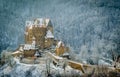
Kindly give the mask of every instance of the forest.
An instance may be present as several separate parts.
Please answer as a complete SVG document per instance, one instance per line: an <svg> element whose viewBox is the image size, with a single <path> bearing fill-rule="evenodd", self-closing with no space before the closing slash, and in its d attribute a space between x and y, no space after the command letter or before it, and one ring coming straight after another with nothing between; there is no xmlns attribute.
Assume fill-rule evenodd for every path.
<svg viewBox="0 0 120 77"><path fill-rule="evenodd" d="M0 51L5 50L13 50L18 47L19 44L24 43L24 38L25 22L26 20L30 20L36 18L50 18L54 27L54 34L57 40L58 39L64 41L70 48L72 52L73 53L78 54L76 58L77 59L82 58L80 57L87 59L92 56L93 57L99 57L112 58L112 54L119 55L120 51L120 5L120 1L118 0L51 0L53 1L47 0L35 0L37 1L31 0L0 0ZM88 55L87 57L85 56Z"/></svg>

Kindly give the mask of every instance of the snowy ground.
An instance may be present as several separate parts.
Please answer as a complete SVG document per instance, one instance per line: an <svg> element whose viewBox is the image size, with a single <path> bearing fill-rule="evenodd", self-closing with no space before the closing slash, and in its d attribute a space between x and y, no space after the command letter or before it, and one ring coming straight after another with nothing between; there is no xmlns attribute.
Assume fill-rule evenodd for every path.
<svg viewBox="0 0 120 77"><path fill-rule="evenodd" d="M80 72L71 68L72 67L67 66L65 70L63 68L54 66L51 62L49 67L49 65L44 63L45 64L41 63L43 64L39 63L41 64L30 64L20 63L19 59L17 58L13 58L13 63L15 63L15 64L12 68L9 64L5 64L2 68L1 66L0 73L0 77L3 77L1 76L6 77L47 77L48 73L47 75L47 69L48 71L50 67L50 71L49 71L52 76L53 77L60 76L58 75L63 76L70 76L72 74L77 74L78 75L79 74L80 76Z"/></svg>

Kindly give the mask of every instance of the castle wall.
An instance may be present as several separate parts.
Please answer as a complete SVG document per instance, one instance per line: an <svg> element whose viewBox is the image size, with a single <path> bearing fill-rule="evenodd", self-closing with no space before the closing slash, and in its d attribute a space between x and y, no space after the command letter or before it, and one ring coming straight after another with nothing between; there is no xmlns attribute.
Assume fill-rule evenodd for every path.
<svg viewBox="0 0 120 77"><path fill-rule="evenodd" d="M27 35L25 35L25 43L28 44L32 44L33 38L34 37L35 37L36 45L40 47L40 48L44 48L45 37L47 29L46 27L38 27L40 26L36 27L34 25L32 29L28 29L27 31Z"/></svg>
<svg viewBox="0 0 120 77"><path fill-rule="evenodd" d="M34 57L34 55L36 51L37 50L24 50L24 57Z"/></svg>
<svg viewBox="0 0 120 77"><path fill-rule="evenodd" d="M64 46L59 46L61 47L55 49L57 50L55 51L57 56L58 56L62 55L65 51Z"/></svg>
<svg viewBox="0 0 120 77"><path fill-rule="evenodd" d="M36 42L36 45L43 49L45 46L44 41L45 43L45 37L47 29L46 27L35 27L34 25L33 30L33 34L35 38Z"/></svg>
<svg viewBox="0 0 120 77"><path fill-rule="evenodd" d="M49 39L45 39L45 48L49 48L53 45L54 41L54 39L52 38L47 38Z"/></svg>

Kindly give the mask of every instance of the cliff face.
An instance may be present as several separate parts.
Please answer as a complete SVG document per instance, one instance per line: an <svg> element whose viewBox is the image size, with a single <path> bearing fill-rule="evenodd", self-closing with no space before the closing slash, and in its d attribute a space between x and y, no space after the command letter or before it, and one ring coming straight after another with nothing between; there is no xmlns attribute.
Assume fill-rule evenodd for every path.
<svg viewBox="0 0 120 77"><path fill-rule="evenodd" d="M105 52L115 51L119 53L120 47L120 38L119 40L120 34L120 8L120 1L116 0L99 0L101 1L93 0L51 0L53 1L47 0L35 0L37 1L31 0L24 0L18 1L14 0L8 1L10 0L1 0L0 3L0 50L2 50L8 48L16 48L19 44L24 43L24 35L25 25L25 21L31 19L38 17L45 18L50 18L53 24L54 28L54 34L57 39L61 39L68 44L78 53L81 51L80 53L87 54L90 52L94 52L98 53ZM95 54L89 53L93 55Z"/></svg>

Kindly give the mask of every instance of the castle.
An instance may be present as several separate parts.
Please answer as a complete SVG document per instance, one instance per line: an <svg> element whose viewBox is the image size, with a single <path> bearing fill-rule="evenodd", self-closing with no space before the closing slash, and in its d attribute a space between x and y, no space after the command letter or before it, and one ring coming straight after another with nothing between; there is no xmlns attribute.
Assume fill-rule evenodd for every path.
<svg viewBox="0 0 120 77"><path fill-rule="evenodd" d="M85 69L90 70L88 69L93 69L95 66L84 64L70 60L68 52L65 51L69 51L69 48L65 46L65 44L61 41L55 40L54 38L53 31L53 27L51 21L48 19L44 19L38 18L33 21L26 21L25 39L25 44L21 44L17 50L14 50L16 51L12 53L13 56L17 56L18 57L22 60L22 59L21 55L22 56L26 59L31 59L33 56L34 61L39 58L36 57L40 57L41 59L41 54L43 54L42 58L47 57L45 56L49 56L49 59L50 57L54 65L58 64L56 65L60 66L65 67L66 64L75 69L80 70L83 72L81 73L85 73ZM119 64L116 63L115 66L116 67L111 69L113 70L114 69L116 71L120 71L117 67L119 67ZM117 59L117 62L119 62L120 58L119 56ZM54 52L50 52L52 51L53 48L54 50ZM46 49L50 49L48 50L46 51ZM45 53L42 52L44 52L45 50ZM96 68L98 68L97 66ZM67 58L69 59L66 59Z"/></svg>
<svg viewBox="0 0 120 77"><path fill-rule="evenodd" d="M21 53L18 55L22 55L21 54L25 56L23 57L32 57L40 53L41 53L41 49L43 51L45 49L51 49L49 48L54 47L56 55L58 56L62 56L60 55L64 54L65 51L68 51L68 47L65 47L63 42L61 41L56 40L54 39L53 30L53 26L50 20L51 19L46 19L38 18L36 19L32 20L34 21L26 21L26 26L25 26L26 28L24 36L25 36L25 44L21 44L17 50L17 51L21 51L16 53Z"/></svg>

